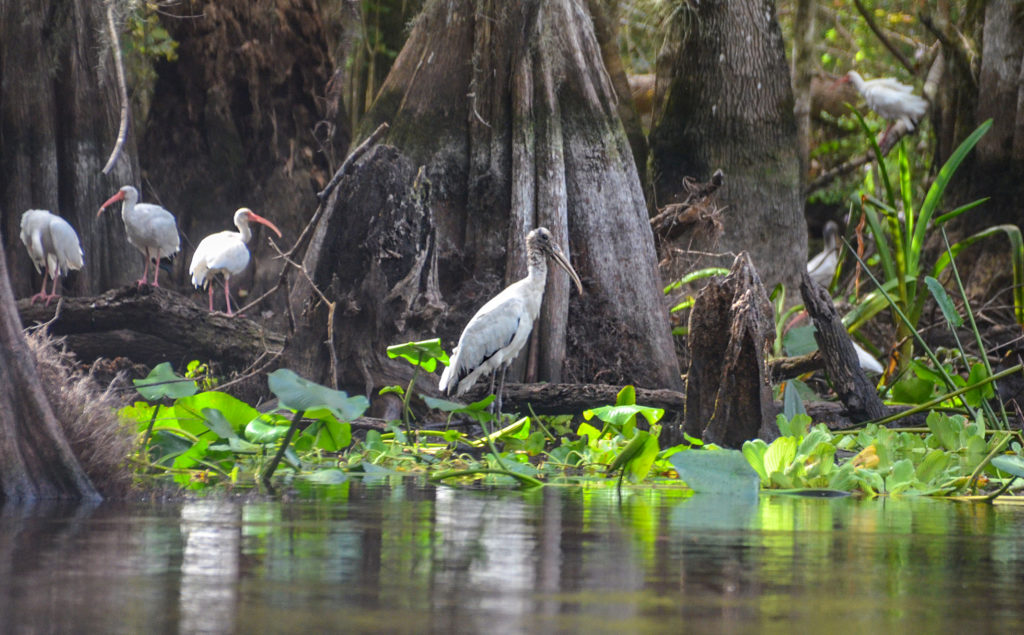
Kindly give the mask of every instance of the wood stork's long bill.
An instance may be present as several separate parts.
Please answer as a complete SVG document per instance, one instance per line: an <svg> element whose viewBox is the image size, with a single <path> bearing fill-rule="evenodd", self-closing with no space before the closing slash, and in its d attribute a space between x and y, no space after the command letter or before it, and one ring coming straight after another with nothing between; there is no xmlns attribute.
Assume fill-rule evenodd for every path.
<svg viewBox="0 0 1024 635"><path fill-rule="evenodd" d="M501 412L501 398L505 372L528 341L534 322L539 315L547 278L547 258L549 257L568 274L582 295L583 290L581 280L548 230L542 226L527 234L528 273L526 277L510 285L480 308L464 329L448 366L442 374L439 387L443 394L459 396L468 391L481 376L490 374L494 385L494 376L500 372L500 379L496 395L497 412Z"/></svg>

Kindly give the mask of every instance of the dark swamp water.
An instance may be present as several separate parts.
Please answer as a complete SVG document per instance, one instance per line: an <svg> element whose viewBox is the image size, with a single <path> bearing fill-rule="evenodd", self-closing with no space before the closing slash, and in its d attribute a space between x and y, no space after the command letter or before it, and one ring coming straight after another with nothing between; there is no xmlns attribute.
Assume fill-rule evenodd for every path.
<svg viewBox="0 0 1024 635"><path fill-rule="evenodd" d="M318 491L306 500L244 502L213 500L166 503L107 503L89 508L4 508L0 513L0 630L4 633L114 633L437 632L441 633L888 632L1024 632L1024 508L923 500L804 499L779 496L744 502L665 489L632 489L619 500L613 489L549 488L532 492L467 490L427 487L410 480L351 482Z"/></svg>

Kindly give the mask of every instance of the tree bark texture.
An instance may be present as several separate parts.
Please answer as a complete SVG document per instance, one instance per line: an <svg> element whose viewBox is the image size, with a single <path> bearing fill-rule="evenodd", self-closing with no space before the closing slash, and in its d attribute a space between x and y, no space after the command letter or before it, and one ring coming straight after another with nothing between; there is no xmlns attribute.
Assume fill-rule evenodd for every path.
<svg viewBox="0 0 1024 635"><path fill-rule="evenodd" d="M38 289L40 279L19 240L21 214L27 209L43 208L65 217L78 232L85 255L85 267L63 281L64 289L74 295L93 294L138 276L134 268L143 264L138 252L127 244L121 224L95 222L98 206L121 184L133 182L137 174L132 137L111 178L100 174L117 136L119 108L110 45L96 35L107 31L103 3L80 0L40 0L33 2L0 1L0 175L0 214L12 290L20 298Z"/></svg>
<svg viewBox="0 0 1024 635"><path fill-rule="evenodd" d="M741 447L744 441L757 437L770 438L778 434L773 430L775 413L767 357L774 339L773 309L756 271L747 254L739 254L728 277L721 279L715 278L698 294L690 315L690 335L688 341L691 364L687 373L685 429L688 434L729 447ZM679 443L682 439L672 439L670 443Z"/></svg>
<svg viewBox="0 0 1024 635"><path fill-rule="evenodd" d="M0 502L26 502L41 499L100 499L98 494L77 460L61 430L41 385L35 362L25 341L10 284L3 249L0 247Z"/></svg>
<svg viewBox="0 0 1024 635"><path fill-rule="evenodd" d="M978 143L975 150L971 189L975 197L991 196L992 200L981 209L981 217L971 218L970 225L975 229L1005 222L1024 224L1024 209L1020 206L1024 200L1024 88L1024 3L1013 0L991 0L986 4L982 45L982 56L977 88L979 97L975 117L975 126L993 118L993 127Z"/></svg>
<svg viewBox="0 0 1024 635"><path fill-rule="evenodd" d="M723 235L718 238L697 233L677 239L676 246L689 253L672 271L711 266L728 266L738 252L747 250L766 285L773 286L780 282L795 289L806 263L807 239L803 212L793 97L781 34L771 0L705 0L687 5L679 11L658 61L658 83L655 122L650 136L657 207L679 202L687 194L682 181L687 176L705 182L717 168L728 174L728 183L721 193Z"/></svg>
<svg viewBox="0 0 1024 635"><path fill-rule="evenodd" d="M526 274L525 234L539 225L550 229L586 282L584 296L571 295L568 277L551 274L531 345L508 379L623 382L650 387L679 387L681 383L661 299L652 236L632 154L615 107L615 95L584 2L575 0L508 2L428 1L364 123L362 137L384 121L391 125L385 145L368 154L330 196L304 261L313 283L336 303L334 325L340 383L372 386L385 377L408 377L408 366L384 357L385 345L439 334L450 348L472 314L503 287ZM293 288L291 303L309 336L289 344L288 363L301 365L312 378L329 376L330 355L323 348L328 307L303 279Z"/></svg>
<svg viewBox="0 0 1024 635"><path fill-rule="evenodd" d="M177 60L156 64L157 79L138 154L149 186L142 199L158 200L177 216L182 237L182 252L176 260L174 278L181 287L191 288L187 271L193 249L206 234L233 229L232 214L243 205L273 221L284 233L283 245L296 237L318 205L314 194L330 179L328 161L313 133L325 110L317 98L324 95L332 70L318 5L314 0L206 0L171 5L160 21L178 43ZM232 288L258 293L275 282L282 266L259 233L249 245L252 263L243 275L232 277ZM333 127L346 126L344 108L335 103ZM331 146L327 154L348 150Z"/></svg>
<svg viewBox="0 0 1024 635"><path fill-rule="evenodd" d="M885 408L874 387L860 367L853 343L826 289L814 281L805 272L800 292L807 310L815 325L815 338L824 360L825 370L836 393L844 405L851 420L859 422L882 418L885 414Z"/></svg>

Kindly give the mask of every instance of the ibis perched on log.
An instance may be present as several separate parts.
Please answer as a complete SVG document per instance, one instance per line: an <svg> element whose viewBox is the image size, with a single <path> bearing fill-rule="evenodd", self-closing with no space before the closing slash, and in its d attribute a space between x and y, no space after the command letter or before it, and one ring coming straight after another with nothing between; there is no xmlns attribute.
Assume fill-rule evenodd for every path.
<svg viewBox="0 0 1024 635"><path fill-rule="evenodd" d="M253 235L249 223L256 222L267 226L280 237L282 232L271 222L247 208L239 208L234 215L234 223L239 232L224 231L206 236L199 244L193 256L189 270L192 278L193 285L197 288L208 287L209 309L213 313L213 288L209 280L219 272L224 278L224 290L227 315L233 315L230 299L230 279L232 275L240 274L249 263L250 255L247 245Z"/></svg>
<svg viewBox="0 0 1024 635"><path fill-rule="evenodd" d="M154 273L152 285L158 287L159 263L161 258L169 257L180 250L180 239L175 217L165 208L154 204L138 203L139 193L132 185L125 185L100 207L97 217L109 206L118 201L123 201L122 214L128 240L134 246L144 255L146 260L143 276L138 281L139 286L146 284L150 262L154 264Z"/></svg>
<svg viewBox="0 0 1024 635"><path fill-rule="evenodd" d="M79 270L84 266L83 255L78 235L66 220L46 210L33 209L25 211L21 218L21 239L27 250L37 272L42 273L43 279L41 290L30 299L32 304L41 299L47 304L51 299L58 297L57 288L59 276L67 274L71 270ZM51 293L46 294L46 280L48 275L52 280Z"/></svg>
<svg viewBox="0 0 1024 635"><path fill-rule="evenodd" d="M501 413L501 397L506 371L528 341L533 325L539 314L546 285L548 256L568 274L582 295L583 289L580 279L547 228L540 227L530 231L526 238L528 265L528 273L526 277L513 283L481 307L468 323L461 335L448 367L444 370L438 386L443 394L459 396L468 391L482 375L491 374L493 391L495 375L500 371L497 399L497 412Z"/></svg>
<svg viewBox="0 0 1024 635"><path fill-rule="evenodd" d="M884 140L896 122L902 122L908 132L913 131L917 123L926 112L928 103L925 99L912 93L912 87L891 78L883 78L864 80L857 71L850 70L838 82L851 82L865 100L869 108L883 118L890 122L883 135Z"/></svg>

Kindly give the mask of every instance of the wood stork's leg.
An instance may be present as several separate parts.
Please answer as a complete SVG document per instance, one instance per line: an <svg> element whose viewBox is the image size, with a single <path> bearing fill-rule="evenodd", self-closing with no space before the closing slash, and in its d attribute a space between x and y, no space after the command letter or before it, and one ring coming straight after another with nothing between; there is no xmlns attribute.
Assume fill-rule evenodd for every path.
<svg viewBox="0 0 1024 635"><path fill-rule="evenodd" d="M225 275L224 286L225 299L227 310L227 315L232 316L233 314L231 306L229 286L230 277Z"/></svg>
<svg viewBox="0 0 1024 635"><path fill-rule="evenodd" d="M503 363L500 370L500 379L498 389L496 396L497 411L496 413L499 419L499 424L502 414L502 396L507 366Z"/></svg>

